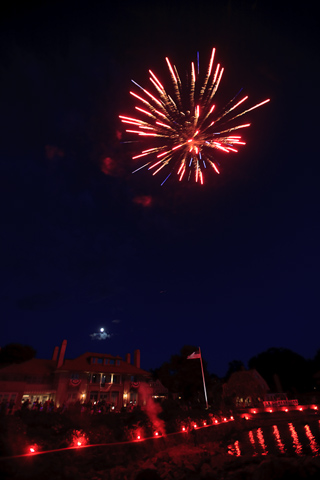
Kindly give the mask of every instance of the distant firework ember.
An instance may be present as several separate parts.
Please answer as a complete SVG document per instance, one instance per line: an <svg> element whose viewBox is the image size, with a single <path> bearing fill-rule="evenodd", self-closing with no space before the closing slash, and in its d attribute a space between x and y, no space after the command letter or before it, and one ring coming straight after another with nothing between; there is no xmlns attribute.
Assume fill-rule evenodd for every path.
<svg viewBox="0 0 320 480"><path fill-rule="evenodd" d="M198 87L199 61L197 65L197 74L193 61L191 65L191 72L186 90L183 86L176 67L172 65L167 57L166 60L173 84L174 95L170 96L154 73L149 69L150 80L157 93L151 93L147 90L132 80L135 86L139 88L139 94L133 91L129 93L139 102L135 108L139 113L140 118L125 116L120 116L121 122L131 126L126 132L153 139L154 146L143 151L138 155L134 156L133 161L145 157L149 161L135 170L133 174L146 166L155 175L167 166L167 174L161 185L169 178L172 173L176 173L179 180L192 178L203 185L204 179L203 171L210 165L216 173L220 173L215 156L217 152L228 153L238 151L239 146L244 145L241 135L235 134L239 130L249 127L251 123L238 123L238 118L247 113L267 103L270 99L264 101L244 110L239 107L247 100L248 95L238 100L239 93L217 114L213 101L221 81L224 70L219 63L214 69L215 48L213 49L205 78Z"/></svg>

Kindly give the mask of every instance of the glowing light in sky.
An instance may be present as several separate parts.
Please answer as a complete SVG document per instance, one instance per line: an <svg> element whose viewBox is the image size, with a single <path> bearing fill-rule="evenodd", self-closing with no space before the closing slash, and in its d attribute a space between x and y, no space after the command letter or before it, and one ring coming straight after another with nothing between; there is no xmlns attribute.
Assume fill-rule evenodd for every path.
<svg viewBox="0 0 320 480"><path fill-rule="evenodd" d="M224 70L219 63L214 69L215 48L213 48L208 68L204 79L199 81L199 67L196 74L194 62L191 63L191 72L187 84L183 85L176 67L171 65L170 59L166 58L173 86L173 96L167 92L158 78L151 70L149 79L152 84L152 93L132 80L139 93L133 91L129 92L139 104L135 107L140 117L119 115L122 122L129 127L126 131L145 139L150 137L155 145L151 148L147 148L132 158L135 160L146 157L147 163L136 168L134 172L146 167L155 175L167 166L167 173L161 185L174 173L178 176L179 181L192 178L200 184L204 183L204 170L209 166L219 175L219 164L216 158L216 154L236 153L241 146L245 144L238 132L249 127L250 123L239 122L239 117L267 103L270 98L243 110L238 108L248 100L248 95L238 99L241 89L228 103L225 107L219 110L214 102L215 98Z"/></svg>
<svg viewBox="0 0 320 480"><path fill-rule="evenodd" d="M106 331L105 330L103 327L101 327L99 332L98 333L94 333L90 334L90 336L92 339L93 340L105 340L109 338L111 338L111 334Z"/></svg>

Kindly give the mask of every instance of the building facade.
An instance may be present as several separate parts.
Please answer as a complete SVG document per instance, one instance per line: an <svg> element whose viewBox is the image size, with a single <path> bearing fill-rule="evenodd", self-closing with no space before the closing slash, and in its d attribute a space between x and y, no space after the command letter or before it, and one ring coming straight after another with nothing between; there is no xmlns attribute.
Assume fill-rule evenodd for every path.
<svg viewBox="0 0 320 480"><path fill-rule="evenodd" d="M65 359L67 341L64 340L60 348L56 346L51 360L35 358L20 364L13 364L0 369L0 402L13 402L18 409L25 402L32 404L36 402L43 404L52 400L57 408L79 401L83 403L96 403L101 402L112 409L119 410L123 407L136 406L144 407L148 399L153 394L149 373L140 368L140 351L135 349L133 363L131 363L131 355L127 353L125 361L119 356L87 352L74 359Z"/></svg>

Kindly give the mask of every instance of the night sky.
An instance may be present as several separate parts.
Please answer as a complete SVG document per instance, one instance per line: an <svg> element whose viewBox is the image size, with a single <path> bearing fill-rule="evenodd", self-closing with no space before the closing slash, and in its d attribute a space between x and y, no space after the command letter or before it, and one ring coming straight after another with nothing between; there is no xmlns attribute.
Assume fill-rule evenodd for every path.
<svg viewBox="0 0 320 480"><path fill-rule="evenodd" d="M231 360L247 360L270 347L285 347L311 359L320 347L319 308L320 235L319 220L319 90L318 15L311 3L243 1L170 2L51 1L10 2L0 14L0 79L1 284L1 346L14 342L33 345L39 358L50 358L55 346L68 339L66 356L71 358L90 350L122 356L140 347L142 369L156 368L187 344L200 346L210 372L223 377ZM246 144L238 154L218 155L221 175L208 171L204 185L170 179L162 188L160 175L153 177L146 169L133 175L132 155L139 153L144 145L125 142L131 139L117 116L133 114L135 104L129 93L132 79L149 88L148 71L151 67L169 91L172 86L165 56L184 74L199 54L202 72L206 71L213 46L217 49L216 60L226 68L215 102L221 107L242 88L252 105L269 97L272 102L247 115L252 126L243 133ZM111 337L100 341L91 336L103 326Z"/></svg>

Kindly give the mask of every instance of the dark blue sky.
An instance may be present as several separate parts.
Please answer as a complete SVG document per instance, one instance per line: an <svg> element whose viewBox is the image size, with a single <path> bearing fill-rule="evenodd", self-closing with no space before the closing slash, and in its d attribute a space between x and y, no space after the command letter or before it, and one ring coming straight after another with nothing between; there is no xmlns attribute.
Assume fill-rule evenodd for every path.
<svg viewBox="0 0 320 480"><path fill-rule="evenodd" d="M1 14L0 164L1 184L1 268L0 303L2 323L1 346L14 341L33 345L41 358L51 356L54 346L68 339L67 356L71 358L88 350L123 355L140 347L142 367L147 369L159 366L185 344L200 345L211 373L224 375L231 359L246 360L269 347L287 347L311 359L319 348L319 207L318 98L319 58L317 42L319 27L315 12L282 1L281 7L261 1L220 1L210 3L199 1L189 8L185 2L125 2L110 7L109 2L13 2ZM205 186L170 181L160 188L161 181L146 171L132 175L131 155L137 146L121 143L126 139L117 115L133 113L134 105L129 94L131 78L147 86L149 67L169 86L170 80L165 61L167 55L182 73L199 52L201 66L206 69L213 46L225 72L216 100L222 107L241 87L253 103L271 97L271 103L249 115L253 125L244 134L247 145L233 158L220 155L221 175L208 174ZM104 341L92 340L90 336L103 326L112 336Z"/></svg>

